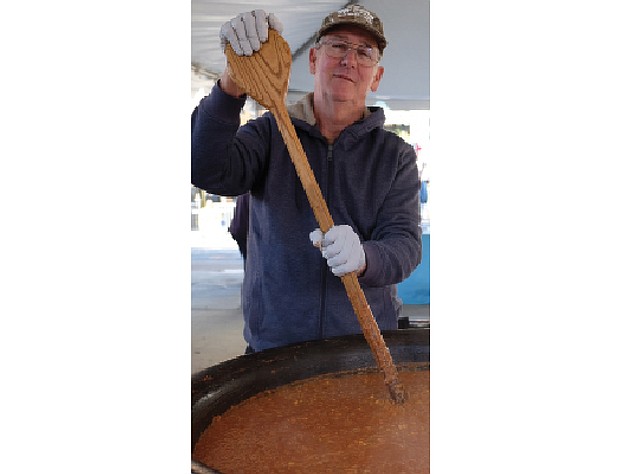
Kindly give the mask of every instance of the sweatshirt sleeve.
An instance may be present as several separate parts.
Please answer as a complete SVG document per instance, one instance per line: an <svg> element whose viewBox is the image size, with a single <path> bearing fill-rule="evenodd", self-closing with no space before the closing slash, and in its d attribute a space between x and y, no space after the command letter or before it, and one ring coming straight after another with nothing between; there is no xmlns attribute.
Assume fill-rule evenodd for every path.
<svg viewBox="0 0 620 474"><path fill-rule="evenodd" d="M422 247L419 206L419 198L420 182L417 168L415 151L411 147L405 148L401 157L399 171L378 218L376 227L371 238L363 243L367 266L365 272L360 278L360 283L369 286L381 286L400 283L407 278L421 261Z"/></svg>
<svg viewBox="0 0 620 474"><path fill-rule="evenodd" d="M240 114L246 100L245 96L238 98L230 96L221 90L218 82L213 87L210 94L203 98L191 115L191 181L193 185L208 192L221 195L239 195L249 190L253 181L253 160L249 150L254 150L258 152L262 149L258 144L238 139L237 135L240 125Z"/></svg>

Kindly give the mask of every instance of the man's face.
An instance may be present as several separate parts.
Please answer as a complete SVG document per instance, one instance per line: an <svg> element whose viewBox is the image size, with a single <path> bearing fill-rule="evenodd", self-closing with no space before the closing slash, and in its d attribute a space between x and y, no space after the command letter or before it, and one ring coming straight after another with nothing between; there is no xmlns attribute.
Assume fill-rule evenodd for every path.
<svg viewBox="0 0 620 474"><path fill-rule="evenodd" d="M364 102L368 92L377 90L380 81L383 74L383 67L376 64L370 66L360 65L357 53L350 49L344 57L339 58L328 55L326 46L322 45L318 48L311 48L310 53L310 71L315 77L315 94L328 95L333 101L356 102ZM347 26L329 32L321 38L321 42L336 40L376 48L377 44L374 38L363 29Z"/></svg>

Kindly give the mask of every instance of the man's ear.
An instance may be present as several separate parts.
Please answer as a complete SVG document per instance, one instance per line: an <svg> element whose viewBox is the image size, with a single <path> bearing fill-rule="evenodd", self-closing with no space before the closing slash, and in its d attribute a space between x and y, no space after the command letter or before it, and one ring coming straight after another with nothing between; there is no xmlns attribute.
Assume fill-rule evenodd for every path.
<svg viewBox="0 0 620 474"><path fill-rule="evenodd" d="M369 88L372 92L376 92L384 72L384 70L383 66L377 66L377 69L374 76Z"/></svg>
<svg viewBox="0 0 620 474"><path fill-rule="evenodd" d="M309 51L309 70L312 75L314 75L316 70L317 50L313 47L311 47Z"/></svg>

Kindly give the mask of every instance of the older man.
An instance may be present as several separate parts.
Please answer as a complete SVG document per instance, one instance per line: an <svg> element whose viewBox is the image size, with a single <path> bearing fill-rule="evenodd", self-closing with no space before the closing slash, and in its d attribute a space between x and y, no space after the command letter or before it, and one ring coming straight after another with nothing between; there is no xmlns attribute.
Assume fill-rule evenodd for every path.
<svg viewBox="0 0 620 474"><path fill-rule="evenodd" d="M397 316L392 297L394 286L409 276L421 260L421 236L419 224L419 182L415 151L399 137L383 129L385 118L382 108L365 106L367 93L378 89L385 70L379 63L387 43L381 20L362 6L353 5L328 15L318 31L316 41L309 53L309 71L314 77L314 91L289 108L289 113L336 225L324 234L320 232L273 116L269 113L240 127L240 113L247 97L226 71L208 96L204 98L192 114L192 184L219 195L239 195L250 191L251 202L247 260L243 286L244 336L251 352L304 341L362 332L339 276L355 271L381 330L397 329ZM237 54L251 55L266 40L268 26L282 32L282 25L274 15L257 10L236 17L222 26L222 41L229 42ZM321 243L322 252L312 245Z"/></svg>

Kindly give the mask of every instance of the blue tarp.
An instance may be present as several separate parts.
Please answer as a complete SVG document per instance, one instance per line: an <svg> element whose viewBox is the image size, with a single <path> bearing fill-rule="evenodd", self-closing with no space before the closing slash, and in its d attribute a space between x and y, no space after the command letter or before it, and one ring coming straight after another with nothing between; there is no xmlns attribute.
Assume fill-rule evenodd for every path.
<svg viewBox="0 0 620 474"><path fill-rule="evenodd" d="M411 275L404 281L398 285L398 294L405 304L430 304L430 234L422 234L423 253L421 262Z"/></svg>

